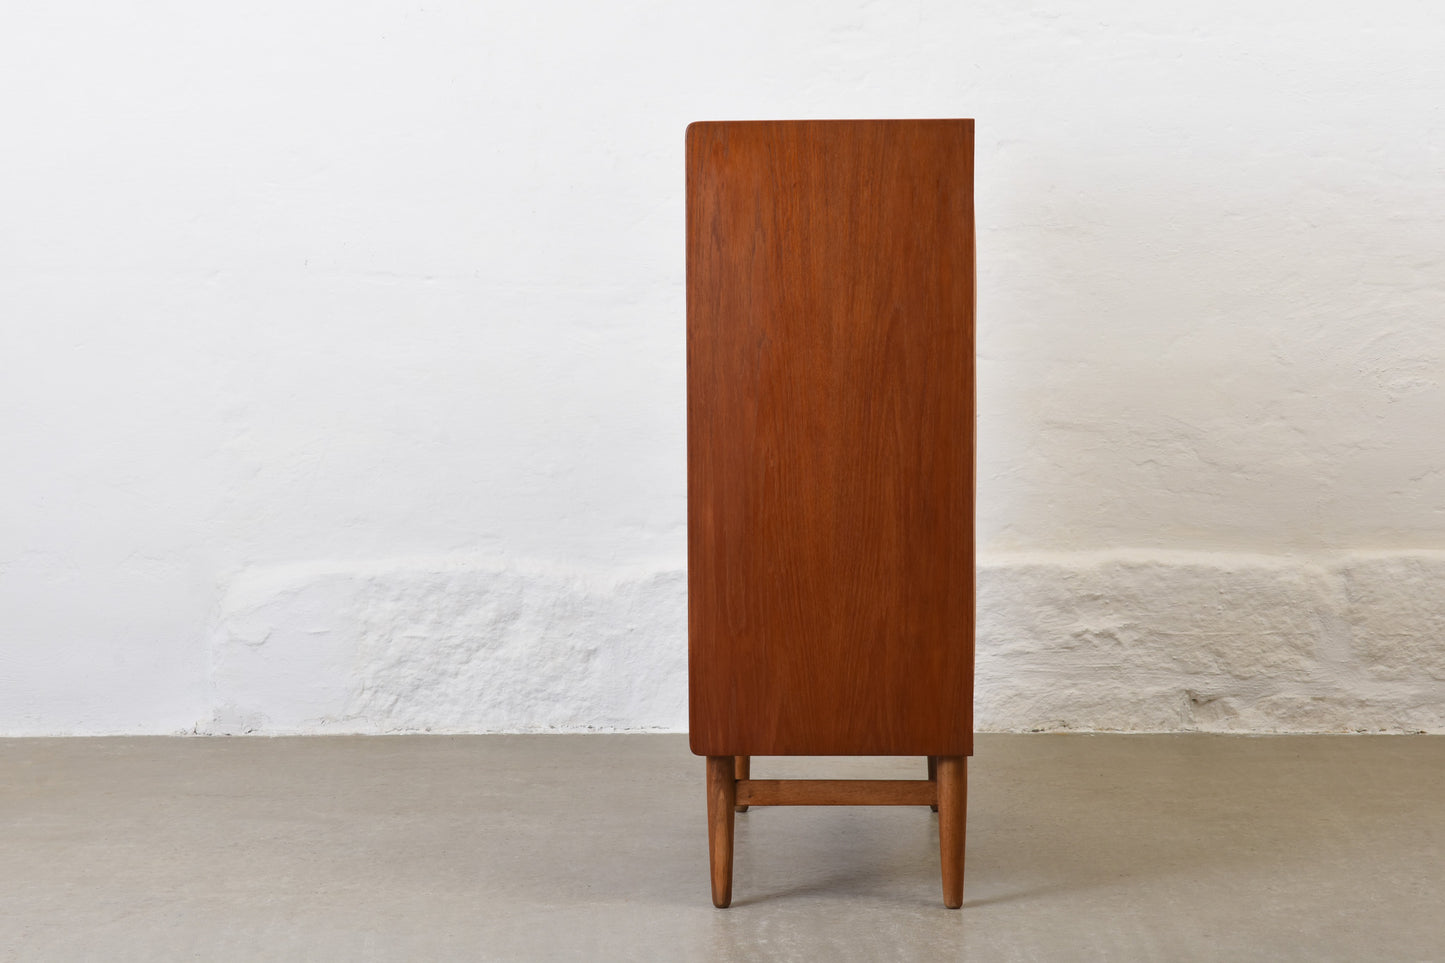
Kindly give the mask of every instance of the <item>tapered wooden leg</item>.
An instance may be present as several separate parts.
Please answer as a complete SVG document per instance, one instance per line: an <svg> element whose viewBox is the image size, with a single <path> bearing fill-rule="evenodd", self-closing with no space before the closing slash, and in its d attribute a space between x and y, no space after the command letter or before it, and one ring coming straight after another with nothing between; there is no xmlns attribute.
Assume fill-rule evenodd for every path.
<svg viewBox="0 0 1445 963"><path fill-rule="evenodd" d="M736 796L735 756L708 756L706 760L707 771L707 803L712 897L715 907L725 908L731 903L733 855L734 815Z"/></svg>
<svg viewBox="0 0 1445 963"><path fill-rule="evenodd" d="M967 756L942 756L937 758L936 765L938 793L939 834L944 905L949 908L958 908L962 906L963 896L967 788Z"/></svg>
<svg viewBox="0 0 1445 963"><path fill-rule="evenodd" d="M750 779L750 756L746 755L735 756L735 775L738 780ZM746 805L737 805L734 810L740 813L747 812L749 807Z"/></svg>
<svg viewBox="0 0 1445 963"><path fill-rule="evenodd" d="M936 765L937 757L933 756L927 756L927 772L929 780L936 783L937 778L936 769ZM935 813L939 811L936 803L930 806L931 811Z"/></svg>

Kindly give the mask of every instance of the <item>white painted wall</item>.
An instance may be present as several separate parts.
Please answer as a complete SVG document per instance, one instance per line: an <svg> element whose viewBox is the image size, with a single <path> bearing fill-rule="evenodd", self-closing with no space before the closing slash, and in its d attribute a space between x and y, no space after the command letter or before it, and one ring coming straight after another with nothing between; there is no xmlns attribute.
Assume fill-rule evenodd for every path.
<svg viewBox="0 0 1445 963"><path fill-rule="evenodd" d="M685 727L682 128L705 118L971 116L978 118L981 589L979 726L989 728L1445 729L1445 387L1445 59L1445 23L1429 3L1086 4L530 2L163 4L60 0L8 10L0 54L0 734Z"/></svg>

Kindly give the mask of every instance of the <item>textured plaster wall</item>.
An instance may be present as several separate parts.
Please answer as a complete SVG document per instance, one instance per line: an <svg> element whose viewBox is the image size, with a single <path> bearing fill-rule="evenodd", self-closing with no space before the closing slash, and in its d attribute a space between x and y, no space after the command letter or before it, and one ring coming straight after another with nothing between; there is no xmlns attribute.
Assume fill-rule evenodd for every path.
<svg viewBox="0 0 1445 963"><path fill-rule="evenodd" d="M1191 9L1120 1L1050 7L1011 3L262 3L233 7L59 1L9 12L0 48L0 734L685 727L681 131L696 118L972 115L978 119L980 619L978 722L982 728L1445 729L1445 386L1445 129L1441 18L1427 3L1226 3Z"/></svg>

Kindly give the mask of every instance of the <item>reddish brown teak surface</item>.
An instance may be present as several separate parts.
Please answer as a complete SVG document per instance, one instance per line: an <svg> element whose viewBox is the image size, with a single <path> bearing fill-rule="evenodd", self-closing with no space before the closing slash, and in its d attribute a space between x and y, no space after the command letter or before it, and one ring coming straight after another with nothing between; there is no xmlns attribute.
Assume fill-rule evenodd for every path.
<svg viewBox="0 0 1445 963"><path fill-rule="evenodd" d="M974 357L973 123L967 120L698 123L687 132L687 304L690 728L692 751L707 756L838 754L960 756L972 753Z"/></svg>

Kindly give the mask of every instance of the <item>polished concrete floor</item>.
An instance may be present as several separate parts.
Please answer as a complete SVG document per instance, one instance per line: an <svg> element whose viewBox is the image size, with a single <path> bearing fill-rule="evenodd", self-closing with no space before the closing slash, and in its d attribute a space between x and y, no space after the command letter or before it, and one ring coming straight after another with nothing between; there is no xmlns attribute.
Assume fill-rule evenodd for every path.
<svg viewBox="0 0 1445 963"><path fill-rule="evenodd" d="M720 911L709 904L701 762L678 736L545 736L51 739L0 740L0 959L9 960L1104 960L1445 960L1445 737L981 735L972 765L965 906L960 912L941 907L935 818L924 808L774 808L739 815L734 906ZM923 759L757 759L753 776L921 777Z"/></svg>

